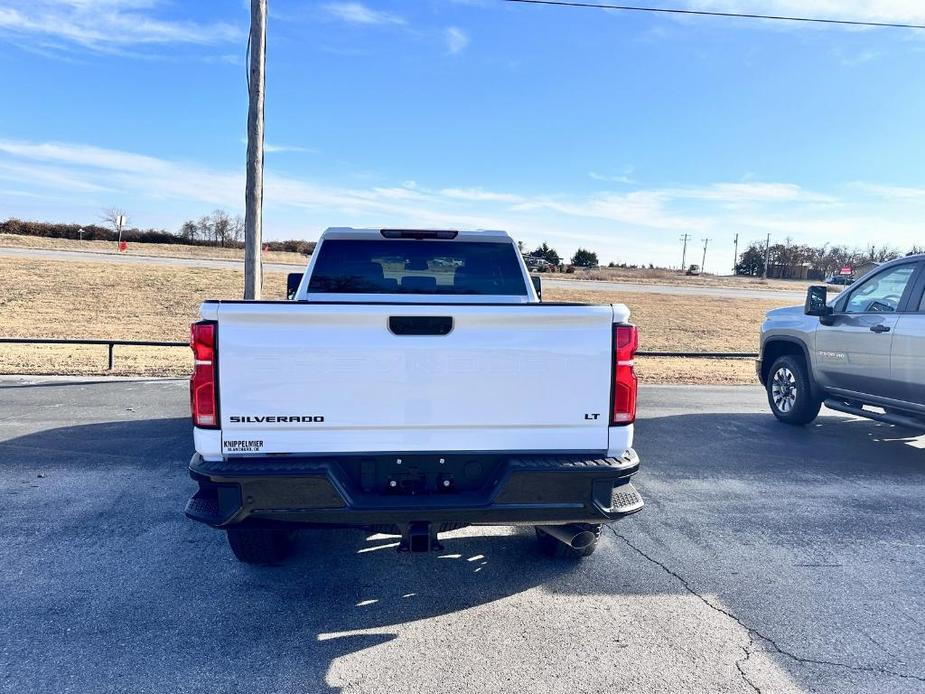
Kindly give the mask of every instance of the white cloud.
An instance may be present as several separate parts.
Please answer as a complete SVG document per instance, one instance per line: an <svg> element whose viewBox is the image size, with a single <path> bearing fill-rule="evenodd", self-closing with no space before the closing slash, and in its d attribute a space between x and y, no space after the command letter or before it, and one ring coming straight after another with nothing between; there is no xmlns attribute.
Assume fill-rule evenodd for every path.
<svg viewBox="0 0 925 694"><path fill-rule="evenodd" d="M687 4L689 8L697 10L755 13L761 14L826 18L842 20L925 24L925 4L920 0L767 0L757 3L752 0L688 0Z"/></svg>
<svg viewBox="0 0 925 694"><path fill-rule="evenodd" d="M594 180L604 182L613 182L625 184L633 184L635 181L630 176L633 170L631 166L626 168L623 174L615 175L602 174L591 170L587 175Z"/></svg>
<svg viewBox="0 0 925 694"><path fill-rule="evenodd" d="M862 183L856 183L856 187L860 190L876 196L896 201L925 202L925 188L883 185Z"/></svg>
<svg viewBox="0 0 925 694"><path fill-rule="evenodd" d="M401 17L391 13L372 9L359 2L337 2L326 4L323 8L327 14L335 18L349 23L375 25L403 25L407 22Z"/></svg>
<svg viewBox="0 0 925 694"><path fill-rule="evenodd" d="M444 37L446 42L447 50L450 54L458 54L468 46L470 39L466 33L457 27L449 27L445 30Z"/></svg>
<svg viewBox="0 0 925 694"><path fill-rule="evenodd" d="M383 185L378 174L369 185L330 185L278 173L269 164L264 184L268 238L310 237L328 225L383 226L434 226L452 228L504 228L531 247L545 239L569 256L579 244L594 249L603 259L642 263L674 264L679 233L711 237L711 253L732 257L732 235L738 232L746 243L770 231L777 240L790 236L797 242L863 245L874 234L904 248L921 241L920 218L925 189L857 183L845 185L838 196L815 192L791 183L754 181L654 188L627 192L610 191L563 194L513 192L475 187L431 187L408 180ZM0 140L0 181L9 181L20 194L5 199L5 213L48 219L54 208L60 217L72 220L114 204L133 210L143 225L177 227L185 216L193 216L217 206L239 213L243 199L244 177L242 169L227 170L83 144Z"/></svg>
<svg viewBox="0 0 925 694"><path fill-rule="evenodd" d="M446 197L462 200L481 202L497 202L517 204L525 202L524 198L518 195L488 191L478 188L444 188L439 191L439 194Z"/></svg>
<svg viewBox="0 0 925 694"><path fill-rule="evenodd" d="M710 200L732 204L754 202L775 202L794 201L824 203L833 203L837 200L829 196L806 190L795 184L751 182L744 183L719 183L706 187L668 189L662 192L668 197L681 199Z"/></svg>
<svg viewBox="0 0 925 694"><path fill-rule="evenodd" d="M5 7L0 7L0 35L14 40L43 41L46 48L58 50L76 46L98 51L111 51L132 47L174 44L212 45L241 40L243 33L239 27L223 22L207 24L189 21L173 20L155 16L162 0L7 0Z"/></svg>
<svg viewBox="0 0 925 694"><path fill-rule="evenodd" d="M264 145L264 151L267 153L308 153L312 154L316 153L316 149L294 145L284 145L265 142ZM241 143L246 145L247 141L246 138L241 138Z"/></svg>
<svg viewBox="0 0 925 694"><path fill-rule="evenodd" d="M286 145L280 145L269 143L264 143L264 151L267 153L315 153L313 149L300 146Z"/></svg>

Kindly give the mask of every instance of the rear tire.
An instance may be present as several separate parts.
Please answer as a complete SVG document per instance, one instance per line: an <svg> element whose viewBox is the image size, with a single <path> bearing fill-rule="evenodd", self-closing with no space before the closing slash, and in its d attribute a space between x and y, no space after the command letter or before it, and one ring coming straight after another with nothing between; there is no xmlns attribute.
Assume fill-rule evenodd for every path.
<svg viewBox="0 0 925 694"><path fill-rule="evenodd" d="M289 552L290 542L290 532L285 530L262 528L228 528L226 532L229 545L236 558L243 563L258 565L270 565L277 564L283 560Z"/></svg>
<svg viewBox="0 0 925 694"><path fill-rule="evenodd" d="M822 402L813 395L806 365L802 358L792 355L784 355L775 360L768 374L766 388L769 406L777 419L784 423L796 426L808 424L818 416Z"/></svg>
<svg viewBox="0 0 925 694"><path fill-rule="evenodd" d="M550 557L573 559L579 559L591 556L596 548L603 528L602 524L582 524L582 526L595 534L595 541L583 549L576 549L546 533L538 527L535 527L536 536L541 553Z"/></svg>

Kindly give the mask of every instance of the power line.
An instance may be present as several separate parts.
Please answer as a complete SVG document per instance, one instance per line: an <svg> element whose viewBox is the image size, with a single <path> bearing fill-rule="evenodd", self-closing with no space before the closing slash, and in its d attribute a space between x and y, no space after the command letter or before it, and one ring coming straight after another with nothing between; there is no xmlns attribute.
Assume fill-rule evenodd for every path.
<svg viewBox="0 0 925 694"><path fill-rule="evenodd" d="M537 5L546 5L579 8L605 9L632 12L640 12L732 18L768 20L850 26L911 29L925 29L925 25L905 23L879 22L793 16L725 12L701 10L690 10L674 8L664 8L585 2L575 2L563 0L503 0L508 2Z"/></svg>

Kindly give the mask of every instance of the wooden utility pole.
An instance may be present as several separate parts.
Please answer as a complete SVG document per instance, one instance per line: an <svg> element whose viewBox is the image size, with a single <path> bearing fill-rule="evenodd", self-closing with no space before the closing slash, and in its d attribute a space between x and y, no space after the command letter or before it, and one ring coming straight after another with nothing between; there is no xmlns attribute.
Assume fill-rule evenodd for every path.
<svg viewBox="0 0 925 694"><path fill-rule="evenodd" d="M770 233L768 233L766 242L766 246L765 261L763 278L766 279L768 278L769 264L769 257L770 237Z"/></svg>
<svg viewBox="0 0 925 694"><path fill-rule="evenodd" d="M259 300L262 296L262 216L264 149L264 108L266 49L267 0L251 0L251 23L249 41L249 61L248 84L249 103L247 126L247 148L245 206L245 276L244 299Z"/></svg>
<svg viewBox="0 0 925 694"><path fill-rule="evenodd" d="M701 274L705 273L705 263L708 245L711 239L707 238L703 238L702 240L704 244L703 249L703 256L701 265L700 270Z"/></svg>
<svg viewBox="0 0 925 694"><path fill-rule="evenodd" d="M686 267L686 254L687 244L691 237L686 233L681 236L681 240L683 243L682 257L681 272L685 271Z"/></svg>
<svg viewBox="0 0 925 694"><path fill-rule="evenodd" d="M734 242L734 255L733 272L733 276L737 276L738 254L738 246L739 234L736 232Z"/></svg>

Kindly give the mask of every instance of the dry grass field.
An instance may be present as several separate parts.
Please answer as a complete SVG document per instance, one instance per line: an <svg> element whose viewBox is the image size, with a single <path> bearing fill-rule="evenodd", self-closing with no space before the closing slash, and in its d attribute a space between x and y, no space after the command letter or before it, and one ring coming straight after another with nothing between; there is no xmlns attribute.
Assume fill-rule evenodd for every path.
<svg viewBox="0 0 925 694"><path fill-rule="evenodd" d="M94 262L62 262L0 257L0 336L17 337L101 338L182 341L187 339L189 323L197 318L200 301L207 298L239 298L243 280L242 271ZM555 289L546 291L546 299L595 303L624 302L632 309L634 322L640 327L643 350L754 351L757 347L757 329L766 311L782 304L771 300L731 299ZM106 347L0 345L0 374L106 374ZM751 361L730 361L641 358L638 371L645 381L667 383L754 383ZM114 374L155 376L188 374L191 356L183 348L151 348L117 347ZM268 272L265 278L266 298L284 298L285 274Z"/></svg>
<svg viewBox="0 0 925 694"><path fill-rule="evenodd" d="M243 250L239 249L184 245L180 244L129 243L127 251L120 255L135 256L149 256L183 258L229 260L239 260L243 262ZM107 254L118 254L117 243L110 241L81 241L69 239L47 238L9 234L0 234L0 247L17 248L34 248L46 250L60 250ZM277 263L285 263L304 266L307 258L297 253L274 251L266 251L263 256L266 262Z"/></svg>

